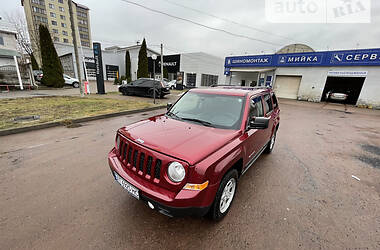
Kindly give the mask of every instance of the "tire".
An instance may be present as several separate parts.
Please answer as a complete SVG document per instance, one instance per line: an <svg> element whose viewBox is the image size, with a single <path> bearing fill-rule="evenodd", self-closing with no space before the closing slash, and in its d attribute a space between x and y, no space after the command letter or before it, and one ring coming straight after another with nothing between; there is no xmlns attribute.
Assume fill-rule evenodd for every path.
<svg viewBox="0 0 380 250"><path fill-rule="evenodd" d="M214 203L213 203L209 212L209 216L214 220L217 221L221 220L229 211L237 190L238 177L238 173L236 169L234 169L230 171L223 177L218 190L215 197ZM225 196L229 193L230 196ZM228 188L229 190L231 192L228 192ZM227 197L227 201L226 199L225 197ZM227 189L227 194L226 192Z"/></svg>
<svg viewBox="0 0 380 250"><path fill-rule="evenodd" d="M276 141L277 129L276 129L273 134L264 151L264 153L269 154L272 152Z"/></svg>
<svg viewBox="0 0 380 250"><path fill-rule="evenodd" d="M79 83L78 82L74 82L73 84L73 88L79 88Z"/></svg>

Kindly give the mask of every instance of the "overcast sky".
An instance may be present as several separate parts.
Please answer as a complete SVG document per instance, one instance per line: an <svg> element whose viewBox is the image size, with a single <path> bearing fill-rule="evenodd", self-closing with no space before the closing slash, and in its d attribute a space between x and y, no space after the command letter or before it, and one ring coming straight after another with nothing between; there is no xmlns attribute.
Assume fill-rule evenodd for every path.
<svg viewBox="0 0 380 250"><path fill-rule="evenodd" d="M77 0L90 8L91 25L93 41L103 42L103 46L120 45L130 46L145 37L149 46L153 49L159 50L158 44L163 43L167 48L164 54L171 54L181 52L205 52L222 57L230 55L273 53L284 45L297 42L307 44L316 50L368 48L380 48L380 1L376 0L372 1L372 19L370 24L302 24L270 23L265 18L265 0L171 0L183 5L260 29L278 35L275 36L260 32L211 17L169 3L164 0L131 0L154 9L220 29L266 41L265 43L232 36L221 32L209 30L195 25L160 14L126 3L121 0ZM21 5L21 0L0 0L1 12L11 13L17 11L23 12ZM368 0L351 0L355 1L370 1ZM292 39L283 39L284 36Z"/></svg>

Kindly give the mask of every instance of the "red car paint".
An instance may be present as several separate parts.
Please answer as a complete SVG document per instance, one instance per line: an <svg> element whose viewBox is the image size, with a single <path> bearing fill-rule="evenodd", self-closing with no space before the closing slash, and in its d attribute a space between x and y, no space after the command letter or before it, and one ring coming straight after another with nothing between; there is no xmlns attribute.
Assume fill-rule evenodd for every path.
<svg viewBox="0 0 380 250"><path fill-rule="evenodd" d="M139 189L141 195L149 200L170 208L207 208L211 206L222 178L232 168L237 168L240 176L250 167L249 163L261 154L260 150L267 145L274 132L278 128L280 120L279 116L280 110L278 106L265 116L270 118L269 127L263 130L253 129L247 129L251 99L255 97L262 97L266 94L273 95L272 89L241 88L226 87L222 88L200 89L189 90L191 92L222 95L245 96L244 114L240 129L236 130L220 129L172 119L164 115L155 116L150 118L122 128L118 130L118 134L123 142L128 143L125 154L123 146L119 151L116 146L110 152L108 158L111 170L116 172L126 181ZM174 161L180 162L185 168L186 176L182 182L174 183L167 176L167 166ZM150 155L154 161L161 159L160 178L155 178L153 173L147 174ZM182 189L187 183L200 184L209 181L207 188L201 191L187 190ZM139 154L136 158L136 163L129 159L128 151L132 147L132 159L134 150L137 149ZM141 172L140 168L141 151L144 155ZM264 114L267 113L264 104Z"/></svg>

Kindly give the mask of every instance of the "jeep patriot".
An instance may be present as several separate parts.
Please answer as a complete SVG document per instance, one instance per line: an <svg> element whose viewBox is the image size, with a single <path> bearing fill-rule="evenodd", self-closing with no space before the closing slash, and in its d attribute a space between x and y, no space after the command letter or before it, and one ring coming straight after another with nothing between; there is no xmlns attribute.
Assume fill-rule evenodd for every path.
<svg viewBox="0 0 380 250"><path fill-rule="evenodd" d="M280 111L277 99L272 89L266 88L223 86L219 86L206 89L192 89L182 96L174 105L168 103L168 108L166 113L120 128L116 133L115 146L108 155L108 159L112 174L117 182L132 196L146 203L150 208L168 216L182 216L186 215L203 216L207 214L213 219L218 220L224 217L228 212L237 190L238 180L253 164L262 153L271 153L275 143L280 120L279 115Z"/></svg>

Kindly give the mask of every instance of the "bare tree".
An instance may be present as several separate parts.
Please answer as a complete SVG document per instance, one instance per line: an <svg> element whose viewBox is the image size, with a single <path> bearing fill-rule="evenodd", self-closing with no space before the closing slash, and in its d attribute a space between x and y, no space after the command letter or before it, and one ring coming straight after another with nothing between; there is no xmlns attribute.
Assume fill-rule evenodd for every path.
<svg viewBox="0 0 380 250"><path fill-rule="evenodd" d="M29 32L25 16L21 11L15 11L10 13L4 13L4 16L9 23L14 27L17 33L16 37L17 39L17 49L20 54L24 57L25 53L30 56L35 55L40 52L39 49L39 41L38 30L32 30L32 32Z"/></svg>

